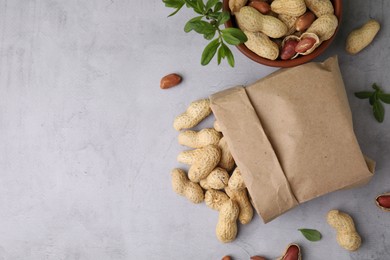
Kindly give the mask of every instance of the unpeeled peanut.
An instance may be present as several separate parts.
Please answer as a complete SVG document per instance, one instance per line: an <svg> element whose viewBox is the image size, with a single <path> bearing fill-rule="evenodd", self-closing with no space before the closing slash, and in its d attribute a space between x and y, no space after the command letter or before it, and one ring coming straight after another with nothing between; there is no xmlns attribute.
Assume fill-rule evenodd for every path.
<svg viewBox="0 0 390 260"><path fill-rule="evenodd" d="M246 188L246 186L242 177L240 169L237 166L236 168L233 172L228 181L228 186L232 189L237 190L241 190Z"/></svg>
<svg viewBox="0 0 390 260"><path fill-rule="evenodd" d="M177 168L172 170L171 174L172 180L172 187L175 192L180 195L185 197L189 200L194 203L201 203L204 199L204 194L202 189L199 185L199 184L191 182L187 177L186 173L181 169L177 169Z"/></svg>
<svg viewBox="0 0 390 260"><path fill-rule="evenodd" d="M256 32L261 32L268 36L272 38L278 38L284 36L287 32L287 26L283 22L276 18L268 15L264 15L259 12L254 8L249 6L246 6L241 8L239 12L235 13L236 19L238 25L243 31Z"/></svg>
<svg viewBox="0 0 390 260"><path fill-rule="evenodd" d="M219 211L223 204L229 200L229 198L228 196L225 192L217 190L210 189L206 191L204 199L205 200L205 204L210 208Z"/></svg>
<svg viewBox="0 0 390 260"><path fill-rule="evenodd" d="M220 160L221 155L221 151L217 146L213 145L209 145L202 148L182 152L178 155L177 159L179 162L191 165L189 171L188 176L190 180L194 182L198 182L208 176L212 170L216 167Z"/></svg>
<svg viewBox="0 0 390 260"><path fill-rule="evenodd" d="M189 130L182 132L179 134L178 139L179 144L187 146L193 148L199 148L212 144L218 144L221 138L221 133L212 128L205 128L207 129L203 129L198 132Z"/></svg>
<svg viewBox="0 0 390 260"><path fill-rule="evenodd" d="M216 233L217 237L221 242L225 243L233 241L236 237L237 233L237 220L239 213L239 208L237 204L233 201L231 200L227 200L221 207L219 211L219 215L218 222L216 228Z"/></svg>
<svg viewBox="0 0 390 260"><path fill-rule="evenodd" d="M206 178L200 181L200 186L205 189L215 189L217 190L225 188L228 184L229 179L229 175L228 173L225 169L218 167L216 167Z"/></svg>
<svg viewBox="0 0 390 260"><path fill-rule="evenodd" d="M221 158L219 164L217 165L221 167L224 169L229 172L232 170L233 170L235 163L234 159L231 153L229 148L225 137L222 137L219 142L218 145L218 146L221 150Z"/></svg>
<svg viewBox="0 0 390 260"><path fill-rule="evenodd" d="M346 51L351 54L357 54L371 43L379 31L380 29L380 23L373 19L371 19L367 22L361 27L352 31L348 36L346 42Z"/></svg>
<svg viewBox="0 0 390 260"><path fill-rule="evenodd" d="M329 14L333 14L334 12L334 8L330 0L305 0L306 5L317 17L321 17L322 15Z"/></svg>
<svg viewBox="0 0 390 260"><path fill-rule="evenodd" d="M219 121L214 121L214 122L213 126L216 131L221 132L222 132L222 130L219 123L217 122Z"/></svg>
<svg viewBox="0 0 390 260"><path fill-rule="evenodd" d="M226 194L230 197L230 199L234 201L238 204L239 208L239 214L238 218L241 224L247 224L252 220L253 216L253 209L248 197L247 189L243 189L239 190L231 189L228 185L225 189Z"/></svg>
<svg viewBox="0 0 390 260"><path fill-rule="evenodd" d="M238 12L241 8L245 6L247 2L247 0L229 0L229 7L232 13Z"/></svg>
<svg viewBox="0 0 390 260"><path fill-rule="evenodd" d="M306 32L308 32L316 34L319 38L321 42L330 39L334 34L338 25L338 20L336 16L332 14L325 14L315 20L312 24L307 30Z"/></svg>
<svg viewBox="0 0 390 260"><path fill-rule="evenodd" d="M295 26L297 19L297 17L296 16L292 16L283 14L281 14L277 17L284 23L285 23L288 29L286 35L290 35L294 33L296 29L295 30Z"/></svg>
<svg viewBox="0 0 390 260"><path fill-rule="evenodd" d="M361 238L357 232L355 228L354 222L352 218L347 214L343 212L336 210L330 210L327 215L327 220L328 224L332 226L337 232L337 241L340 246L347 250L352 251L356 251L360 247L361 243Z"/></svg>
<svg viewBox="0 0 390 260"><path fill-rule="evenodd" d="M244 44L253 52L259 56L265 58L272 60L274 60L278 58L279 54L279 47L276 43L272 41L264 34L260 32L255 32L255 33L247 31L244 31L244 32L248 39Z"/></svg>
<svg viewBox="0 0 390 260"><path fill-rule="evenodd" d="M195 126L199 123L211 113L210 103L210 99L201 99L203 100L198 100L191 103L185 112L175 118L173 125L175 129L179 131L179 130L189 128L191 128Z"/></svg>
<svg viewBox="0 0 390 260"><path fill-rule="evenodd" d="M279 14L283 14L292 16L296 17L300 16L306 12L306 5L304 0L274 0L271 4L271 10Z"/></svg>

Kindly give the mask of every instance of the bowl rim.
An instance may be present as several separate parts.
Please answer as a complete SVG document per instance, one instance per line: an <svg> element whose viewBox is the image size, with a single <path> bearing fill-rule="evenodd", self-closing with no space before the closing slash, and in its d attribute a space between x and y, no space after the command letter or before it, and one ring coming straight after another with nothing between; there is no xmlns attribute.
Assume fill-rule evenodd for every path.
<svg viewBox="0 0 390 260"><path fill-rule="evenodd" d="M236 46L240 52L244 54L247 57L256 62L267 66L276 67L291 67L303 64L308 62L312 60L320 55L328 48L335 38L339 30L342 20L342 0L331 0L334 7L334 14L338 20L338 24L334 34L331 38L321 43L322 44L309 55L301 55L294 59L290 60L270 60L259 56L247 48L243 43ZM230 12L229 5L229 0L223 0L223 10L230 13L230 19L224 23L225 28L235 27L235 17Z"/></svg>

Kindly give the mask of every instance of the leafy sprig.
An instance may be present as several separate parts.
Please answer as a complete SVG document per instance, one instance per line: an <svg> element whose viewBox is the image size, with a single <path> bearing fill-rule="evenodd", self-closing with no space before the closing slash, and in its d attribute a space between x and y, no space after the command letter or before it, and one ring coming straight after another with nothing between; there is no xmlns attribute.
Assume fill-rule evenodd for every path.
<svg viewBox="0 0 390 260"><path fill-rule="evenodd" d="M167 17L175 15L184 6L192 9L198 16L191 19L185 24L184 29L186 33L193 31L203 35L204 38L211 41L205 48L202 54L201 61L201 65L208 65L213 58L217 53L217 58L218 66L221 62L221 60L226 58L230 66L234 68L234 57L228 45L237 45L245 42L247 39L246 35L239 29L235 28L230 28L220 29L221 26L230 19L230 15L227 11L222 11L222 3L218 0L208 0L205 4L203 0L162 0L166 7L173 8L176 10Z"/></svg>
<svg viewBox="0 0 390 260"><path fill-rule="evenodd" d="M384 107L382 103L390 104L390 94L384 93L382 89L375 83L373 83L372 87L375 91L365 91L357 92L356 91L355 96L360 99L369 99L369 102L373 109L373 113L376 120L380 123L384 121L384 116L385 112Z"/></svg>

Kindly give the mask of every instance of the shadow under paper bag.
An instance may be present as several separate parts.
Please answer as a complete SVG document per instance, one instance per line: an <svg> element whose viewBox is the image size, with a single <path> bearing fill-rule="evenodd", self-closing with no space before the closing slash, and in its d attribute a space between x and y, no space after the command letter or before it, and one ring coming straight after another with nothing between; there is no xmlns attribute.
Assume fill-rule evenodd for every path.
<svg viewBox="0 0 390 260"><path fill-rule="evenodd" d="M256 210L266 223L299 204L333 191L360 186L367 183L374 174L375 162L363 156L354 133L351 113L338 63L337 57L332 57L321 63L309 63L292 68L281 69L247 87L239 86L216 93L210 97L212 110L222 130L237 165L241 171Z"/></svg>

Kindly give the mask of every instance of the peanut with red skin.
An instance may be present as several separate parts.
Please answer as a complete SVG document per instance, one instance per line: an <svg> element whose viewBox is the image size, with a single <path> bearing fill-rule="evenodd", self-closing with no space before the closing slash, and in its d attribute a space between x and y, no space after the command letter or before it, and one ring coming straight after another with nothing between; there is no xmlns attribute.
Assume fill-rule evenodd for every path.
<svg viewBox="0 0 390 260"><path fill-rule="evenodd" d="M282 49L281 54L280 56L282 60L288 60L295 56L296 54L296 53L295 49L298 43L298 41L294 40L288 40L284 45Z"/></svg>
<svg viewBox="0 0 390 260"><path fill-rule="evenodd" d="M169 74L163 77L160 82L160 88L163 89L167 89L175 86L179 84L182 80L181 76L177 74L173 73L171 74Z"/></svg>
<svg viewBox="0 0 390 260"><path fill-rule="evenodd" d="M390 211L390 193L387 193L380 195L376 198L376 202L377 206L381 208L382 210L386 211Z"/></svg>
<svg viewBox="0 0 390 260"><path fill-rule="evenodd" d="M224 256L221 260L231 260L231 257L227 255L228 256Z"/></svg>
<svg viewBox="0 0 390 260"><path fill-rule="evenodd" d="M281 260L300 260L301 258L300 249L298 245L294 244L290 244L287 248L284 254L280 259Z"/></svg>
<svg viewBox="0 0 390 260"><path fill-rule="evenodd" d="M264 14L268 14L271 10L271 9L270 5L266 2L265 2L258 0L254 0L250 2L249 5L250 6L254 8L260 12L260 13Z"/></svg>
<svg viewBox="0 0 390 260"><path fill-rule="evenodd" d="M261 256L253 256L249 259L252 260L265 260L267 259Z"/></svg>
<svg viewBox="0 0 390 260"><path fill-rule="evenodd" d="M315 19L315 16L311 11L307 11L307 12L298 18L296 22L295 29L300 32L304 31L309 28L312 23L313 23Z"/></svg>
<svg viewBox="0 0 390 260"><path fill-rule="evenodd" d="M295 52L300 53L304 53L308 50L312 48L315 44L316 43L316 39L309 37L307 37L299 41L295 48Z"/></svg>

